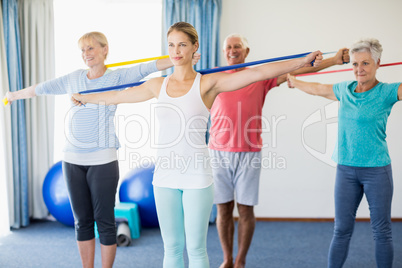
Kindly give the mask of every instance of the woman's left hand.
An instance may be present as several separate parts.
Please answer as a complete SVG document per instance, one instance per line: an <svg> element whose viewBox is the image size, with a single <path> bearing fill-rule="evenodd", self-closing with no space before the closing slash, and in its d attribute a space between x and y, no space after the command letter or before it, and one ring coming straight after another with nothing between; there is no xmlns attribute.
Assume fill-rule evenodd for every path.
<svg viewBox="0 0 402 268"><path fill-rule="evenodd" d="M74 105L79 106L87 104L85 103L80 100L81 94L76 93L72 95L71 100L72 101Z"/></svg>

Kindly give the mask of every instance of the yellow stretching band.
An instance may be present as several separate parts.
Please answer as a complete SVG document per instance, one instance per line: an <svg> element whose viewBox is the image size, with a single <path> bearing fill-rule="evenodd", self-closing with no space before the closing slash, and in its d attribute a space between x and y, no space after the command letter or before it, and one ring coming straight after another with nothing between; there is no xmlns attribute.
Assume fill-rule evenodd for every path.
<svg viewBox="0 0 402 268"><path fill-rule="evenodd" d="M108 64L106 66L107 68L112 67L122 66L132 64L145 62L155 60L169 58L169 55L166 55L162 56L154 57L141 59L130 61L122 62L118 63Z"/></svg>

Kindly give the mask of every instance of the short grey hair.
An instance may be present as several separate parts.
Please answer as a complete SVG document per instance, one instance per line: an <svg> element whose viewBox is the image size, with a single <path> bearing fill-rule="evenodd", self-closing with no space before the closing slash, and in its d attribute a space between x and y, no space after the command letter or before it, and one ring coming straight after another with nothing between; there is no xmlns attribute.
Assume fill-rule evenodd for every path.
<svg viewBox="0 0 402 268"><path fill-rule="evenodd" d="M378 40L374 38L366 38L358 41L353 44L350 49L350 55L354 54L356 52L369 52L374 61L376 62L381 58L382 50L383 52L382 46Z"/></svg>
<svg viewBox="0 0 402 268"><path fill-rule="evenodd" d="M227 39L234 37L240 38L243 45L245 49L249 48L249 45L247 39L243 36L240 34L234 33L229 35L225 38L225 39L223 43L223 50L225 50L226 49Z"/></svg>

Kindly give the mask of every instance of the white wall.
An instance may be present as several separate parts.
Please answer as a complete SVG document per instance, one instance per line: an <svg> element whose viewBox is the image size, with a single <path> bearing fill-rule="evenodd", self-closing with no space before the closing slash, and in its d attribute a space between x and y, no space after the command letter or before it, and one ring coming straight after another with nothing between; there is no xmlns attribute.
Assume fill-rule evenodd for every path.
<svg viewBox="0 0 402 268"><path fill-rule="evenodd" d="M327 100L302 93L284 84L268 93L263 113L271 130L263 134L264 142L269 145L263 152L267 167L262 170L260 190L260 203L255 210L257 217L333 218L334 214L333 194L335 175L335 168L329 164L336 134L336 106ZM250 61L307 52L319 49L324 52L334 51L348 46L361 37L374 37L380 40L384 49L381 63L402 62L401 48L402 40L401 30L402 20L400 13L402 9L402 1L394 0L377 1L373 0L341 0L337 1L319 0L292 0L278 1L256 0L223 0L223 9L221 23L221 43L228 34L235 32L245 35L248 39L251 49L248 59ZM402 156L400 136L402 135L402 103L397 103L394 107L388 122L387 139L393 164L394 190L392 217L402 219ZM355 79L351 71L336 74L318 75L302 78L303 80L331 83ZM380 68L377 74L378 80L386 82L402 81L402 66ZM364 198L358 212L358 218L369 218L368 205ZM310 124L314 113L319 116L316 124ZM332 69L352 68L348 65L332 67ZM310 154L307 148L317 152L317 157ZM303 123L307 126L304 130L304 138L302 139ZM225 59L221 57L221 66L225 65Z"/></svg>

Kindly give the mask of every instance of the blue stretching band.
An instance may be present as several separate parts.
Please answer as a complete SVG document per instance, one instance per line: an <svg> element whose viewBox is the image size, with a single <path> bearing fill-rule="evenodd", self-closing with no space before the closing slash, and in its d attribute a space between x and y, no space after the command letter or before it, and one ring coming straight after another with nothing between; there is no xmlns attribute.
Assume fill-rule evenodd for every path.
<svg viewBox="0 0 402 268"><path fill-rule="evenodd" d="M312 52L307 52L309 53L305 53L287 56L280 57L262 60L245 63L227 66L209 69L206 69L198 71L199 73L203 74L207 74L224 71L229 70L242 68L254 65L256 65L271 62L284 60L297 58L304 57Z"/></svg>
<svg viewBox="0 0 402 268"><path fill-rule="evenodd" d="M221 67L209 69L205 69L197 71L198 72L202 74L207 74L229 70L243 68L249 66L261 64L271 62L284 60L297 58L304 57L311 53L312 52L306 52L308 53L304 53L286 56L273 58L269 59L254 61L246 63L239 64ZM120 85L109 87L91 90L84 91L80 92L80 94L84 94L101 92L114 90L117 89L131 87L138 86L144 83L146 81L141 81L139 82L138 82L127 84ZM327 52L322 54L328 54L333 53L335 52ZM311 64L313 65L314 61Z"/></svg>

